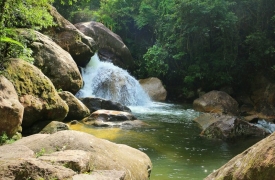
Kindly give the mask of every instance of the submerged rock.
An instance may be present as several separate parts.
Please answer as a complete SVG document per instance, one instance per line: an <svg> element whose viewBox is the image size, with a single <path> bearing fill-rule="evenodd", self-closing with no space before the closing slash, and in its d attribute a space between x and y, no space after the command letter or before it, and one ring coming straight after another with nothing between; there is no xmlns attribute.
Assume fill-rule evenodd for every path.
<svg viewBox="0 0 275 180"><path fill-rule="evenodd" d="M212 113L214 114L212 114L206 113L202 114L197 118L195 120L200 126L203 130L200 134L211 139L215 139L230 140L235 139L239 137L264 137L268 135L270 133L265 130L257 126L247 122L235 116L223 115Z"/></svg>
<svg viewBox="0 0 275 180"><path fill-rule="evenodd" d="M166 100L167 92L163 86L162 82L157 78L153 77L145 79L140 79L139 82L144 90L150 96L151 100L156 101L164 101Z"/></svg>
<svg viewBox="0 0 275 180"><path fill-rule="evenodd" d="M18 97L18 96L12 83L3 76L0 75L0 117L1 115L0 122L0 136L4 133L5 133L10 137L11 137L21 130L21 126L23 117L24 108L20 103Z"/></svg>
<svg viewBox="0 0 275 180"><path fill-rule="evenodd" d="M198 111L203 112L217 113L221 113L233 115L237 115L238 113L238 104L236 100L226 93L221 91L212 91L203 95L197 99L193 101L193 108Z"/></svg>
<svg viewBox="0 0 275 180"><path fill-rule="evenodd" d="M54 120L59 121L63 121L66 116L68 112L68 107L66 103L61 99L56 90L50 79L45 76L38 68L31 64L23 60L19 59L11 59L5 63L5 71L3 71L3 75L12 82L18 95L20 103L24 106L24 112L22 126L24 127L22 128L31 126L34 122L41 121L49 121Z"/></svg>
<svg viewBox="0 0 275 180"><path fill-rule="evenodd" d="M230 161L220 168L206 177L204 180L224 180L228 179L245 180L251 179L260 180L270 180L275 179L275 172L274 174L275 168L275 132L273 134L264 139L233 158Z"/></svg>

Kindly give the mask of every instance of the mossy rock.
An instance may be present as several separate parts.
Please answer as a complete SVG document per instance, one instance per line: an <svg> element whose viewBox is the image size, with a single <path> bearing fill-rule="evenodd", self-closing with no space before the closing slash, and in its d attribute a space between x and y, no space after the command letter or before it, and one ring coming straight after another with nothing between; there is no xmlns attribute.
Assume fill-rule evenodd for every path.
<svg viewBox="0 0 275 180"><path fill-rule="evenodd" d="M62 121L66 116L68 112L68 105L61 99L56 90L50 79L43 74L38 68L31 64L20 59L11 59L4 64L5 68L3 74L6 78L12 82L19 97L19 100L24 107L24 112L22 126L27 127L31 126L34 122L39 121L47 121L51 120Z"/></svg>

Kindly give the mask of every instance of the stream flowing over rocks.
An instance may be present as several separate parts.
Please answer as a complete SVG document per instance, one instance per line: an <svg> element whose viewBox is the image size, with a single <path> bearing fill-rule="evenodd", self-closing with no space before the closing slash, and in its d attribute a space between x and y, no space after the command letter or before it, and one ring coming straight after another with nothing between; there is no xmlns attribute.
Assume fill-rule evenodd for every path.
<svg viewBox="0 0 275 180"><path fill-rule="evenodd" d="M20 59L10 59L2 64L3 68L0 77L0 134L6 133L10 137L24 133L30 135L19 140L12 144L0 146L0 179L10 180L17 179L70 179L79 180L96 178L101 179L144 180L149 179L152 168L152 162L146 154L138 150L125 145L110 142L85 133L69 130L69 126L62 121L72 121L71 124L83 123L99 127L126 126L142 127L147 125L133 115L128 107L120 103L97 97L88 97L78 98L74 95L83 87L83 78L78 67L85 67L96 52L102 60L111 62L123 68L132 69L134 63L131 53L120 37L98 22L84 22L74 25L65 19L52 6L51 13L57 26L45 29L40 32L23 29L18 29L18 34L27 40L27 46L32 49L34 60L33 64ZM203 113L195 120L202 129L201 135L211 139L230 140L235 140L242 137L263 137L273 133L249 122L267 119L271 124L275 119L275 84L271 82L264 76L257 75L249 93L241 93L236 96L236 100L223 91L211 91L196 99L193 104L194 109ZM226 179L257 179L266 180L275 179L274 171L275 163L274 147L275 137L274 133L237 156L219 169L208 176L205 180ZM167 93L159 79L154 78L139 81L143 88L153 101L165 101ZM127 82L116 75L122 73L122 69L112 74L113 89L118 85L124 88L117 90L118 94L125 90ZM102 82L99 90L107 91L108 84ZM109 74L102 69L96 76L100 77ZM147 101L139 91L134 96Z"/></svg>

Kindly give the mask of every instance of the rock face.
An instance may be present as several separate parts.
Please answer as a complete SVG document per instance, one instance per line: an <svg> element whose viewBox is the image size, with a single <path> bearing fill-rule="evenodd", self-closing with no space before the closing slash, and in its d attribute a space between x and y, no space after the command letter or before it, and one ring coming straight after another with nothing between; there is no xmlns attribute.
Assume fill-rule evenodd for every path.
<svg viewBox="0 0 275 180"><path fill-rule="evenodd" d="M253 84L252 84L250 89L250 93L244 94L243 93L240 97L239 95L239 100L242 105L241 109L244 114L248 115L252 115L256 118L259 119L263 119L271 121L275 121L275 84L269 80L269 79L264 76L260 75L257 75L254 79Z"/></svg>
<svg viewBox="0 0 275 180"><path fill-rule="evenodd" d="M65 119L66 120L80 120L84 118L89 116L90 114L90 110L78 99L71 93L67 91L63 91L58 93L61 98L66 102L69 107L69 112Z"/></svg>
<svg viewBox="0 0 275 180"><path fill-rule="evenodd" d="M224 92L220 91L212 91L205 94L199 98L193 101L193 108L198 111L203 112L217 113L221 113L233 115L237 115L238 111L238 105L237 101L232 98L231 96Z"/></svg>
<svg viewBox="0 0 275 180"><path fill-rule="evenodd" d="M156 101L164 101L166 100L167 92L163 86L162 82L157 78L153 77L145 79L140 79L139 82L144 90L150 96L151 100Z"/></svg>
<svg viewBox="0 0 275 180"><path fill-rule="evenodd" d="M205 178L204 180L223 180L227 179L246 180L251 179L264 180L268 180L275 179L275 173L274 175L275 167L275 143L274 145L275 139L275 132L273 134L254 145L246 150L242 153L236 156L223 166Z"/></svg>
<svg viewBox="0 0 275 180"><path fill-rule="evenodd" d="M17 133L15 132L21 131L21 126L23 117L24 107L20 104L17 93L16 92L12 83L5 78L5 77L0 75L0 117L1 115L0 122L0 134L1 136L4 132L5 133L10 137Z"/></svg>
<svg viewBox="0 0 275 180"><path fill-rule="evenodd" d="M75 62L69 53L63 49L54 42L48 37L36 31L24 30L20 30L20 34L22 35L31 42L28 46L32 48L34 60L34 65L40 69L53 83L56 89L60 89L74 93L76 93L82 86L82 78L78 68Z"/></svg>
<svg viewBox="0 0 275 180"><path fill-rule="evenodd" d="M239 137L264 137L270 134L266 131L254 125L242 120L235 116L224 115L216 114L212 114L206 113L201 115L197 118L195 120L203 130L201 134L202 135L207 137L211 139L232 140L233 140Z"/></svg>
<svg viewBox="0 0 275 180"><path fill-rule="evenodd" d="M112 143L106 140L100 139L88 134L76 131L61 131L50 135L48 134L38 134L26 137L23 138L10 145L5 145L0 147L0 179L26 179L29 177L36 179L42 178L47 179L74 179L74 175L83 173L87 174L95 172L114 171L113 179L117 178L119 173L121 177L125 172L125 180L139 179L144 180L149 179L152 166L150 159L146 154L138 150L125 145Z"/></svg>
<svg viewBox="0 0 275 180"><path fill-rule="evenodd" d="M85 67L98 48L94 40L90 37L86 36L82 33L72 24L59 14L53 6L50 13L54 18L55 23L56 22L57 26L43 31L43 34L45 34L49 36L61 47L65 50L68 51L76 62L78 66L80 66Z"/></svg>
<svg viewBox="0 0 275 180"><path fill-rule="evenodd" d="M87 106L91 113L92 113L96 111L101 109L112 110L120 111L131 112L131 111L128 107L123 105L119 103L117 103L112 101L99 98L89 97L85 97L87 98L83 98L79 99Z"/></svg>
<svg viewBox="0 0 275 180"><path fill-rule="evenodd" d="M68 107L66 103L62 100L56 91L54 86L50 80L36 67L31 64L24 61L20 59L12 59L4 64L5 68L3 75L12 82L19 97L19 101L24 107L24 112L22 126L27 127L31 126L34 122L41 121L46 121L53 120L62 121L66 116L68 112Z"/></svg>
<svg viewBox="0 0 275 180"><path fill-rule="evenodd" d="M110 61L111 61L116 65L125 69L131 68L133 65L133 59L129 50L118 35L114 33L102 24L98 22L90 21L91 22L86 22L75 24L76 29L77 28L86 35L93 38L96 42L97 43L99 48L98 51L99 56L101 60Z"/></svg>

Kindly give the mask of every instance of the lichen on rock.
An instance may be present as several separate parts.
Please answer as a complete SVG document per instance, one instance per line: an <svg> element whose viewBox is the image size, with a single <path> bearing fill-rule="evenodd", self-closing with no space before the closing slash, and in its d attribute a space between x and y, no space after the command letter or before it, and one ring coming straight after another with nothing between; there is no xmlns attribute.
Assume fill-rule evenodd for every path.
<svg viewBox="0 0 275 180"><path fill-rule="evenodd" d="M24 107L24 113L22 125L23 127L27 127L33 124L34 122L42 120L53 120L62 121L66 116L68 112L68 107L66 103L61 99L51 81L37 68L31 64L20 59L11 59L5 63L5 71L3 71L3 75L12 82L19 97L20 102Z"/></svg>

